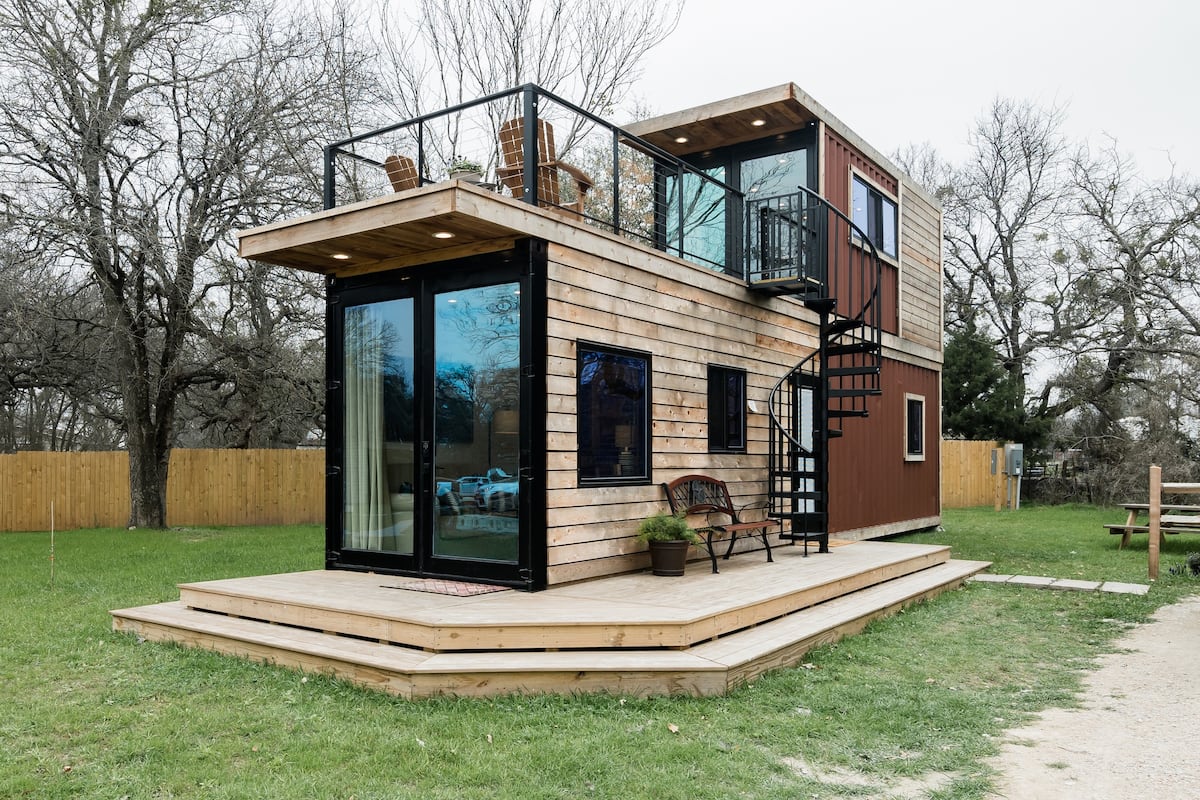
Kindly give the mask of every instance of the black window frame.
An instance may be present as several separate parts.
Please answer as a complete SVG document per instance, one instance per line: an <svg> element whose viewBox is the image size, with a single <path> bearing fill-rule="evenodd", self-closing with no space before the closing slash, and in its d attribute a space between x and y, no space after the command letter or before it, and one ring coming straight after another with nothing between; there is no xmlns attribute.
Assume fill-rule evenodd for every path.
<svg viewBox="0 0 1200 800"><path fill-rule="evenodd" d="M576 389L577 483L579 487L623 485L645 485L653 482L652 448L652 426L653 366L652 353L593 342L577 342L576 353ZM641 430L630 431L630 448L636 457L640 449L640 463L629 465L641 469L631 469L628 474L615 474L611 476L597 476L593 467L590 474L585 474L585 447L596 440L590 427L593 423L591 410L585 412L584 401L585 392L583 384L585 369L585 358L589 353L644 361L645 386L644 390L642 415L644 422ZM618 445L614 426L612 447L615 452ZM586 460L591 464L596 464L596 457L593 453ZM613 465L623 467L619 453Z"/></svg>
<svg viewBox="0 0 1200 800"><path fill-rule="evenodd" d="M899 259L899 201L867 178L852 170L850 188L851 219L862 231L880 254L894 261ZM855 220L854 196L856 183L861 185L865 190L867 195L865 227ZM893 228L893 241L894 251L886 250L884 244L884 229L885 211L890 211Z"/></svg>
<svg viewBox="0 0 1200 800"><path fill-rule="evenodd" d="M747 370L709 363L707 372L708 390L708 435L709 453L745 453L747 448ZM734 400L735 408L730 408L730 397L727 390L729 378L738 379L739 396ZM731 417L735 421L730 424ZM731 426L737 430L731 431Z"/></svg>

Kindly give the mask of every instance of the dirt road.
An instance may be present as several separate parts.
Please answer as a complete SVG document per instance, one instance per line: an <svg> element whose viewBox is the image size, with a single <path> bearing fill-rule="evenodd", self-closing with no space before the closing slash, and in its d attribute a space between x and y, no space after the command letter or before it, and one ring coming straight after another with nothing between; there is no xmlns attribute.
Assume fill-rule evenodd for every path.
<svg viewBox="0 0 1200 800"><path fill-rule="evenodd" d="M1192 800L1200 796L1200 620L1200 597L1158 610L1153 622L1133 629L1117 644L1124 651L1101 657L1100 668L1086 677L1083 708L1072 710L1052 709L1042 713L1034 724L1010 731L1000 756L991 763L1002 772L995 798L1010 800L1120 800L1150 796L1158 800Z"/></svg>

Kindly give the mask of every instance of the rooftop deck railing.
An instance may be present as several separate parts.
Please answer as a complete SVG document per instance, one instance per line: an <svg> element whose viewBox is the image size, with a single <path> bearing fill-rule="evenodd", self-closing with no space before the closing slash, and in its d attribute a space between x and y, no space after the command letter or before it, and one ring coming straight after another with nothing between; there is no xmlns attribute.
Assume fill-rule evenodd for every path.
<svg viewBox="0 0 1200 800"><path fill-rule="evenodd" d="M703 265L741 276L742 263L726 264L727 219L741 219L742 193L656 146L535 85L529 84L335 142L324 148L324 208L332 208L393 192L385 164L394 155L416 167L411 186L440 182L452 178L452 167L470 162L479 169L469 179L477 185L559 213ZM539 169L522 169L522 165L538 163Z"/></svg>

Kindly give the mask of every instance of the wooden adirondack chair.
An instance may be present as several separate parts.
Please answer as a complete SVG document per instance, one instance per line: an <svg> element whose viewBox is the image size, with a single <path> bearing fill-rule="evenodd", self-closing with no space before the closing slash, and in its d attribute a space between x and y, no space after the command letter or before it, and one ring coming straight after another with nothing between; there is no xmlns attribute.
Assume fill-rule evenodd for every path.
<svg viewBox="0 0 1200 800"><path fill-rule="evenodd" d="M406 156L391 154L384 160L384 167L395 192L418 188L420 184L420 180L416 166L412 159Z"/></svg>
<svg viewBox="0 0 1200 800"><path fill-rule="evenodd" d="M578 215L582 214L587 192L591 189L593 182L582 170L558 160L555 147L553 127L546 120L538 120L537 151L537 196L539 205L563 210ZM523 199L524 192L524 118L516 118L504 123L499 130L499 138L502 163L497 169L497 175L502 184L509 189L515 199ZM572 202L564 204L560 188L559 171L567 174L574 182L576 199Z"/></svg>

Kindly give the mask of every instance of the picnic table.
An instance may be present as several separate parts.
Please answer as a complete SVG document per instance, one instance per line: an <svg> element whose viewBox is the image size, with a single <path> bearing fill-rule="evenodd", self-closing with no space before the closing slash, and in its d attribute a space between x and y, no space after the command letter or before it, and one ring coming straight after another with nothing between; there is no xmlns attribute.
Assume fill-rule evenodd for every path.
<svg viewBox="0 0 1200 800"><path fill-rule="evenodd" d="M1169 532L1168 528L1174 529L1174 532L1191 532L1200 533L1200 517L1187 513L1163 514L1162 494L1200 494L1200 483L1162 482L1161 467L1152 464L1149 469L1149 480L1148 573L1151 580L1157 579L1159 567L1159 555L1164 533Z"/></svg>
<svg viewBox="0 0 1200 800"><path fill-rule="evenodd" d="M1163 515L1161 519L1161 533L1166 534L1191 533L1200 533L1200 517L1183 516L1189 514L1200 514L1200 505L1162 504L1160 508ZM1122 535L1119 550L1129 544L1133 533L1149 533L1149 503L1124 503L1121 507L1127 511L1126 523L1105 524L1104 527L1113 535ZM1144 522L1138 522L1141 517L1148 517Z"/></svg>

